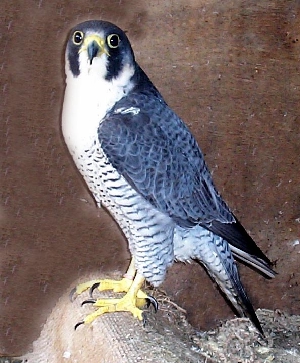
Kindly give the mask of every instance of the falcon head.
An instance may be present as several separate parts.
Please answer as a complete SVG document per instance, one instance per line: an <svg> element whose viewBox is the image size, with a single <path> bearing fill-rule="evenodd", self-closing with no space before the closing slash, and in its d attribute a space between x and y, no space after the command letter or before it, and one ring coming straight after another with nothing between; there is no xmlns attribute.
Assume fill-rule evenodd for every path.
<svg viewBox="0 0 300 363"><path fill-rule="evenodd" d="M102 79L109 82L125 76L125 72L129 78L134 74L135 68L135 58L129 41L125 33L114 24L104 21L93 20L84 22L78 25L71 30L67 43L66 50L66 74L73 78L90 76Z"/></svg>
<svg viewBox="0 0 300 363"><path fill-rule="evenodd" d="M126 34L114 24L104 21L93 20L80 23L71 30L66 43L65 58L66 85L62 117L62 130L67 144L72 154L77 156L89 147L96 136L99 124L110 110L123 98L133 90L140 81L141 70L135 61L134 54Z"/></svg>

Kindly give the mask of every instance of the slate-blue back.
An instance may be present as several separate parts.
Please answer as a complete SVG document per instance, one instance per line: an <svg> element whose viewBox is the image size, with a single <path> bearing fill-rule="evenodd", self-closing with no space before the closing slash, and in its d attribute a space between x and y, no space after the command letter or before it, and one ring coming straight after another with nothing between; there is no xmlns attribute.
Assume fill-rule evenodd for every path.
<svg viewBox="0 0 300 363"><path fill-rule="evenodd" d="M138 69L139 75L139 84L129 94L118 102L101 123L98 133L100 143L105 153L112 164L134 189L159 210L167 214L179 225L183 227L191 227L202 222L208 223L214 220L222 222L231 222L235 219L215 189L201 152L194 138L186 126L181 120L166 104L158 92L141 69ZM140 112L118 112L131 107L137 108Z"/></svg>

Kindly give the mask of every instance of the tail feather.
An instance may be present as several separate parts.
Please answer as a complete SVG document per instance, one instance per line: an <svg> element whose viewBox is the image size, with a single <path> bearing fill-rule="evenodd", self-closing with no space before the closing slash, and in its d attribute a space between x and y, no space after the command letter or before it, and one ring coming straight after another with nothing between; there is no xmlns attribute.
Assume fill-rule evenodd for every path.
<svg viewBox="0 0 300 363"><path fill-rule="evenodd" d="M209 274L216 282L227 298L240 316L245 316L249 318L260 333L264 335L263 330L252 305L241 282L236 264L233 258L230 247L226 240L220 237L215 235L209 244L209 248L202 252L200 257L199 255L199 262L203 263Z"/></svg>
<svg viewBox="0 0 300 363"><path fill-rule="evenodd" d="M268 278L274 278L277 273L268 266L265 261L262 260L239 249L232 245L230 245L231 250L234 256L238 259L253 267L261 272Z"/></svg>
<svg viewBox="0 0 300 363"><path fill-rule="evenodd" d="M232 252L237 258L250 265L254 267L261 272L268 278L272 278L277 274L271 267L271 262L267 257L260 249L238 220L235 218L237 222L229 223L223 223L218 221L214 221L208 224L203 224L202 226L207 229L226 240L229 244L231 248Z"/></svg>

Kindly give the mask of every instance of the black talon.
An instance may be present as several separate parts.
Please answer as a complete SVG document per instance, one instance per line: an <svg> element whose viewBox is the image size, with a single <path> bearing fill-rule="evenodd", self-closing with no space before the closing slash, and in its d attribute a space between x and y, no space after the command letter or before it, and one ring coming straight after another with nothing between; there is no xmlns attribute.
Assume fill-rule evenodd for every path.
<svg viewBox="0 0 300 363"><path fill-rule="evenodd" d="M75 298L76 300L77 295L76 291L76 287L72 289L69 294L69 298L71 302L74 302Z"/></svg>
<svg viewBox="0 0 300 363"><path fill-rule="evenodd" d="M82 307L84 304L89 304L89 303L93 304L97 301L94 299L86 299L88 300L84 300L81 304Z"/></svg>
<svg viewBox="0 0 300 363"><path fill-rule="evenodd" d="M142 315L143 321L142 319L143 324L143 328L145 328L147 321L147 317L145 313L143 311Z"/></svg>
<svg viewBox="0 0 300 363"><path fill-rule="evenodd" d="M93 284L89 291L89 295L92 299L93 296L92 295L94 290L100 286L100 282L97 282Z"/></svg>
<svg viewBox="0 0 300 363"><path fill-rule="evenodd" d="M78 327L79 326L85 323L83 322L85 321L81 321L79 322L74 326L74 330L76 330Z"/></svg>
<svg viewBox="0 0 300 363"><path fill-rule="evenodd" d="M147 302L147 308L149 308L151 304L152 305L153 305L155 312L155 314L158 310L158 303L156 299L152 296L149 296L146 298Z"/></svg>

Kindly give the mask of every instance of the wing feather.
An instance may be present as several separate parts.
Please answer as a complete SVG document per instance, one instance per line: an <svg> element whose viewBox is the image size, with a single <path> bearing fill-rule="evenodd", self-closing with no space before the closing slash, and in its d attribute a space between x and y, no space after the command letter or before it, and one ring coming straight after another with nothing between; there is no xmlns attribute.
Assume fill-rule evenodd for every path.
<svg viewBox="0 0 300 363"><path fill-rule="evenodd" d="M135 190L158 210L168 215L181 227L190 228L199 224L225 239L230 245L235 256L249 264L254 266L270 278L276 274L270 267L270 262L232 213L217 191L215 187L201 151L195 139L187 127L177 115L169 108L151 82L146 77L147 89L139 89L120 100L101 122L98 131L99 141L110 162ZM120 113L119 109L126 110Z"/></svg>
<svg viewBox="0 0 300 363"><path fill-rule="evenodd" d="M191 227L201 222L209 223L214 220L222 222L233 222L234 218L215 188L201 152L193 136L176 114L162 101L154 102L153 97L142 94L131 100L126 99L127 105L123 105L125 101L116 104L115 109L127 107L132 107L132 103L136 103L141 112L136 113L119 113L112 110L100 124L98 132L99 140L104 151L111 163L135 190L158 209L167 214L183 227Z"/></svg>

